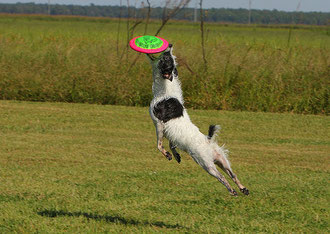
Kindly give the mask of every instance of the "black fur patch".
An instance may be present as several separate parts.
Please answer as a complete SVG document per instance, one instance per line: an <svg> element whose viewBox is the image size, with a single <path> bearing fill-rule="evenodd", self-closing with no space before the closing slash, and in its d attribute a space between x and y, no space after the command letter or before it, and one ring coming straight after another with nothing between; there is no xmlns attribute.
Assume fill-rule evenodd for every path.
<svg viewBox="0 0 330 234"><path fill-rule="evenodd" d="M216 130L216 125L210 125L209 127L208 138L211 139L214 134Z"/></svg>
<svg viewBox="0 0 330 234"><path fill-rule="evenodd" d="M161 101L154 107L153 112L154 114L157 118L165 123L170 120L176 118L183 116L183 110L184 108L182 104L175 98L168 98L170 99L165 99L162 101Z"/></svg>

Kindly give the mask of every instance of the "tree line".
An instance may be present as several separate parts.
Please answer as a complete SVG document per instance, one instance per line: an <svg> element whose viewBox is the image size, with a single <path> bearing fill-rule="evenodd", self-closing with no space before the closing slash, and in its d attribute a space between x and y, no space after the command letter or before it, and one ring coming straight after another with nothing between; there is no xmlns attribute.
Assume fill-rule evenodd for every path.
<svg viewBox="0 0 330 234"><path fill-rule="evenodd" d="M66 5L54 4L49 6L46 4L24 3L8 4L0 3L0 13L21 14L40 14L63 15L89 16L98 17L104 17L125 18L129 17L136 18L142 18L146 17L147 7L143 5L139 7L129 6L100 6L92 4L87 6L73 5ZM316 12L289 12L274 10L251 10L250 22L253 24L291 24L326 25L330 23L330 13ZM249 10L245 9L240 9L212 8L203 10L204 16L204 21L209 22L249 23ZM175 19L192 21L195 19L200 17L200 11L195 12L195 9L186 7L180 10L173 18ZM163 8L159 7L153 7L150 12L150 18L155 19L162 19L163 12Z"/></svg>

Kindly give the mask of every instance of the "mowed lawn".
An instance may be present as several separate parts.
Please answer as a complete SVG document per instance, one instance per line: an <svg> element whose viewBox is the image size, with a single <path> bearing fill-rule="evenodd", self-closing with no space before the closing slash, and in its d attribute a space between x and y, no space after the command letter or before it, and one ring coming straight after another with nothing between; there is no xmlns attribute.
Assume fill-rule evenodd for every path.
<svg viewBox="0 0 330 234"><path fill-rule="evenodd" d="M241 181L250 191L250 196L232 197L220 183L204 171L186 154L182 152L182 162L168 161L157 151L155 131L147 108L104 105L0 101L0 233L16 232L21 233L39 232L44 233L91 233L110 232L125 233L182 232L189 233L240 232L244 233L269 232L275 233L286 232L324 233L329 232L329 213L330 119L326 116L240 112L188 110L194 123L206 134L209 124L219 124L223 127L217 140L229 149L232 167Z"/></svg>

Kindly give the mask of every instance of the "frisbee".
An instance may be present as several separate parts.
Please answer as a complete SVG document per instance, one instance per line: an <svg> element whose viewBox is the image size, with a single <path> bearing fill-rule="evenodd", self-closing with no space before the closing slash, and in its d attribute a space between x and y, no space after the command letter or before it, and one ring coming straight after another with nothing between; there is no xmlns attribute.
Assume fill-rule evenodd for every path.
<svg viewBox="0 0 330 234"><path fill-rule="evenodd" d="M155 36L152 36L146 35L144 36L139 36L132 39L131 40L129 44L132 49L139 52L149 54L159 53L167 49L167 48L169 44L165 39Z"/></svg>

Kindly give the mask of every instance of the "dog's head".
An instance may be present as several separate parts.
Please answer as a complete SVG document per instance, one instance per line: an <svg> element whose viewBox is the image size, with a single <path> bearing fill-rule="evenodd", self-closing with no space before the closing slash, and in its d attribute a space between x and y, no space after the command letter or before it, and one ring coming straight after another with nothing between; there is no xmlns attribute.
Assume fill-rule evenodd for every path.
<svg viewBox="0 0 330 234"><path fill-rule="evenodd" d="M153 56L148 54L148 56L151 61L154 72L157 72L160 77L167 80L172 81L174 77L178 77L178 73L176 67L175 57L172 53L173 47L171 43L168 48L157 58Z"/></svg>

